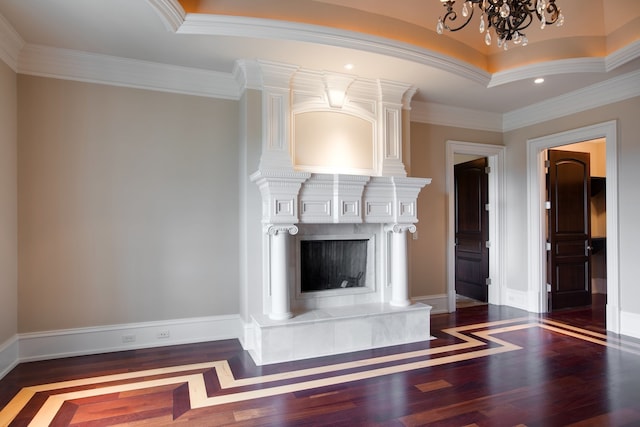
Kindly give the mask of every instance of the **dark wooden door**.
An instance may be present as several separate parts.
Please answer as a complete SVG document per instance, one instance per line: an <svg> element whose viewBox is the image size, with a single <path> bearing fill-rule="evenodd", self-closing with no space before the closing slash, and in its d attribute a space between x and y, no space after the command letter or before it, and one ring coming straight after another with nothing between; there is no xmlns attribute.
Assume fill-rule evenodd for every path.
<svg viewBox="0 0 640 427"><path fill-rule="evenodd" d="M488 201L488 187L487 158L483 158L459 164L454 166L455 190L455 287L457 294L487 302L487 280L489 273L488 224L488 213L486 209Z"/></svg>
<svg viewBox="0 0 640 427"><path fill-rule="evenodd" d="M591 280L590 257L591 246L590 225L590 154L557 150L548 150L548 193L549 197L548 216L548 282L550 286L550 310L589 305L591 304Z"/></svg>

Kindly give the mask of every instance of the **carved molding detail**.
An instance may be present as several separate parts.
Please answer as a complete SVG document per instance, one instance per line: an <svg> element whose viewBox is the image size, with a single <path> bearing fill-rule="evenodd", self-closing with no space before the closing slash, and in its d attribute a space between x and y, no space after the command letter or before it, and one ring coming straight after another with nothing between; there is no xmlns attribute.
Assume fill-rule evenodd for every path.
<svg viewBox="0 0 640 427"><path fill-rule="evenodd" d="M293 224L268 224L264 226L264 231L266 235L273 236L280 234L287 233L291 235L296 235L299 230L297 226Z"/></svg>
<svg viewBox="0 0 640 427"><path fill-rule="evenodd" d="M280 173L258 171L251 176L252 181L256 182L262 195L263 203L262 224L318 224L372 223L387 224L391 223L409 225L417 222L417 197L422 188L430 183L432 179L409 177L373 177L356 175L316 174L288 171ZM415 232L415 228L409 232Z"/></svg>
<svg viewBox="0 0 640 427"><path fill-rule="evenodd" d="M394 224L386 224L384 228L385 232L399 233L403 233L407 231L411 233L415 233L417 229L415 225L413 224L404 224L396 223Z"/></svg>

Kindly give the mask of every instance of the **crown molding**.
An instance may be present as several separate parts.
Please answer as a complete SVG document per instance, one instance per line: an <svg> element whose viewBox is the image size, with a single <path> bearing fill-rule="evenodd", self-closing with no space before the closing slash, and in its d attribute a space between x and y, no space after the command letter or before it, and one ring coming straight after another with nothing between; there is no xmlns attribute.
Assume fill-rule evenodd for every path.
<svg viewBox="0 0 640 427"><path fill-rule="evenodd" d="M438 104L418 102L413 102L411 110L411 121L446 126L498 132L506 132L599 107L631 98L640 96L640 71L634 71L582 89L503 114L461 108Z"/></svg>
<svg viewBox="0 0 640 427"><path fill-rule="evenodd" d="M411 122L417 122L445 126L497 132L502 132L503 128L503 115L499 113L494 113L485 111L462 108L439 104L414 101L411 105Z"/></svg>
<svg viewBox="0 0 640 427"><path fill-rule="evenodd" d="M243 59L235 62L232 74L240 89L240 93L244 93L248 89L260 90L263 88L262 73L258 61L254 59L251 60L247 59Z"/></svg>
<svg viewBox="0 0 640 427"><path fill-rule="evenodd" d="M605 65L606 71L610 71L640 57L640 39L634 42L610 54L605 58Z"/></svg>
<svg viewBox="0 0 640 427"><path fill-rule="evenodd" d="M175 93L235 100L240 98L242 90L259 86L254 75L252 64L237 64L233 74L149 62L36 45L27 45L19 49L22 39L13 30L14 36L7 50L6 43L0 46L0 54L8 55L8 60L0 56L10 66L17 72L23 74ZM583 89L504 114L494 113L438 104L415 102L411 103L411 120L424 123L498 132L509 131L627 99L640 95L640 71L635 71ZM620 64L638 56L640 44L635 44L631 48L611 55L611 62ZM0 18L0 30L6 28ZM560 69L568 64L559 64ZM19 60L13 61L13 56Z"/></svg>
<svg viewBox="0 0 640 427"><path fill-rule="evenodd" d="M199 69L142 61L37 45L26 45L21 52L18 64L18 72L23 74L135 88L235 100L239 99L240 91L237 83L231 74Z"/></svg>
<svg viewBox="0 0 640 427"><path fill-rule="evenodd" d="M176 32L183 23L185 19L186 14L180 3L176 0L146 0L149 5L153 8L160 17L168 31Z"/></svg>
<svg viewBox="0 0 640 427"><path fill-rule="evenodd" d="M531 79L543 75L573 74L578 73L602 73L611 71L627 63L640 57L640 39L614 52L603 58L575 58L537 63L502 71L497 72L493 74L487 87L493 87L521 80Z"/></svg>
<svg viewBox="0 0 640 427"><path fill-rule="evenodd" d="M603 82L553 98L504 114L504 131L510 131L542 122L595 108L635 97L640 96L640 70L618 76Z"/></svg>
<svg viewBox="0 0 640 427"><path fill-rule="evenodd" d="M447 71L485 86L490 82L491 75L485 71L469 64L423 48L400 42L366 34L350 31L313 25L250 17L218 15L187 13L184 22L176 32L180 34L211 35L249 37L265 39L279 39L322 44L351 49L355 49L397 58L435 67Z"/></svg>
<svg viewBox="0 0 640 427"><path fill-rule="evenodd" d="M0 13L0 59L16 72L18 71L18 61L21 50L26 43L9 22Z"/></svg>
<svg viewBox="0 0 640 427"><path fill-rule="evenodd" d="M512 69L497 72L493 74L487 87L494 87L513 82L530 79L544 75L553 75L579 73L601 73L606 71L605 63L605 59L601 58L571 58L573 59L558 60L532 64Z"/></svg>

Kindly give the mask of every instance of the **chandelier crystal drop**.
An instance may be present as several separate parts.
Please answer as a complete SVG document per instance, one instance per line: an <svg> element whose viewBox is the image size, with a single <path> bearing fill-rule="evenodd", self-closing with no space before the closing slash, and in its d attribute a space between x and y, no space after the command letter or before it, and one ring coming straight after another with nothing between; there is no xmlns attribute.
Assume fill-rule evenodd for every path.
<svg viewBox="0 0 640 427"><path fill-rule="evenodd" d="M447 12L438 19L436 30L439 35L446 30L454 32L464 28L471 20L476 9L479 9L480 17L479 32L484 35L484 40L487 45L492 44L492 37L490 33L493 28L498 45L506 50L508 41L512 41L514 45L527 46L528 40L523 31L531 25L535 17L540 23L540 28L543 29L548 25L556 24L558 26L563 26L565 18L555 3L556 0L464 0L461 11L462 18L458 26L458 14L454 9L455 0L440 0Z"/></svg>

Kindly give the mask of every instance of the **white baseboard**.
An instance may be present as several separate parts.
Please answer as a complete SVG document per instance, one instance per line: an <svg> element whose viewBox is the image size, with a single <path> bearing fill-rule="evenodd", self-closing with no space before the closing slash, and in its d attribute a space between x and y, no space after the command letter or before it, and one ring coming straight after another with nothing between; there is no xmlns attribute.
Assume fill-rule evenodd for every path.
<svg viewBox="0 0 640 427"><path fill-rule="evenodd" d="M249 322L243 322L243 331L244 333L242 339L240 340L244 350L251 350L255 349L255 325L253 321Z"/></svg>
<svg viewBox="0 0 640 427"><path fill-rule="evenodd" d="M539 312L538 292L527 291L523 291L507 288L506 291L506 300L505 305L516 308L535 313Z"/></svg>
<svg viewBox="0 0 640 427"><path fill-rule="evenodd" d="M18 353L19 345L18 337L19 336L15 335L0 345L0 379L1 379L18 364L19 360L19 351Z"/></svg>
<svg viewBox="0 0 640 427"><path fill-rule="evenodd" d="M185 319L105 326L20 334L18 335L19 349L18 361L23 362L127 350L228 339L240 339L243 335L243 325L239 315L227 315ZM160 334L168 332L168 337L161 337Z"/></svg>
<svg viewBox="0 0 640 427"><path fill-rule="evenodd" d="M428 305L432 307L431 314L437 314L448 313L448 300L446 294L435 294L437 295L432 295L413 297L411 299L412 302L417 303L422 303Z"/></svg>
<svg viewBox="0 0 640 427"><path fill-rule="evenodd" d="M622 311L620 313L620 334L628 336L635 338L640 339L640 314L633 313Z"/></svg>

